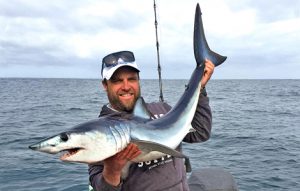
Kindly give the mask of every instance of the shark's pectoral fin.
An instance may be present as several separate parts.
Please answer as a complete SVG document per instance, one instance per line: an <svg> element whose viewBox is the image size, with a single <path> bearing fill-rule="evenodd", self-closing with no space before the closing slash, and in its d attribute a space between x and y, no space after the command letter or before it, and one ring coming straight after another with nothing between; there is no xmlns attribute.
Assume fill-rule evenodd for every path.
<svg viewBox="0 0 300 191"><path fill-rule="evenodd" d="M126 179L126 177L127 177L129 172L129 168L132 163L131 161L128 161L123 168L121 172L121 175L122 179Z"/></svg>
<svg viewBox="0 0 300 191"><path fill-rule="evenodd" d="M163 153L169 155L179 158L188 158L188 157L181 153L171 148L158 143L147 141L139 140L130 141L135 144L136 144L141 151L147 153L151 153L149 152L155 151Z"/></svg>

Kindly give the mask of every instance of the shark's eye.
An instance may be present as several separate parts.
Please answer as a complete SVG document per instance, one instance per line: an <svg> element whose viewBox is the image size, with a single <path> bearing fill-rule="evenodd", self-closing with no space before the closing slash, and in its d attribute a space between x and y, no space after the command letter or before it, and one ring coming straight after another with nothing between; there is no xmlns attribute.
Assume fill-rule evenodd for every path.
<svg viewBox="0 0 300 191"><path fill-rule="evenodd" d="M60 135L60 139L65 142L68 141L68 137L67 133L61 133Z"/></svg>

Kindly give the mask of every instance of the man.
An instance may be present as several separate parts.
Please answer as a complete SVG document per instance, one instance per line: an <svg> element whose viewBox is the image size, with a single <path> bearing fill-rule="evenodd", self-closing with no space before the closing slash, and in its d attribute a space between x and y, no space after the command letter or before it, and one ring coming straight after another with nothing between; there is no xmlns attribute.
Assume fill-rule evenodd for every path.
<svg viewBox="0 0 300 191"><path fill-rule="evenodd" d="M129 169L129 175L125 180L121 180L121 171L127 162L138 156L142 152L133 144L129 144L124 150L113 156L103 161L103 165L99 164L89 165L90 182L94 190L114 190L133 191L173 190L189 190L186 179L186 174L183 159L175 158L171 156L166 156L156 160L131 165ZM102 63L102 84L107 93L109 104L103 106L100 116L116 113L131 113L134 107L136 101L140 95L139 72L133 53L129 51L123 51L110 54L103 58ZM201 90L196 111L192 123L192 127L197 131L188 134L183 141L191 143L196 142L201 142L205 141L209 138L211 129L211 111L209 105L209 100L206 94L205 86L209 80L214 70L214 65L208 60L206 60L204 73L201 82ZM151 113L156 116L162 113L165 113L171 108L166 105L161 105L160 111L153 111L150 106L148 108ZM176 149L181 151L181 145Z"/></svg>

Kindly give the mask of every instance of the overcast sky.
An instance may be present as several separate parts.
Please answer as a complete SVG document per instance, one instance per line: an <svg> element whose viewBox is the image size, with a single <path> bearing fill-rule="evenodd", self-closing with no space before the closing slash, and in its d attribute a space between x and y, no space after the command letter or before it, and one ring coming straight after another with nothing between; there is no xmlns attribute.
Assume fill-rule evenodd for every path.
<svg viewBox="0 0 300 191"><path fill-rule="evenodd" d="M141 69L141 78L157 78L153 0L42 0L0 0L0 77L40 77L79 78L100 78L101 59L108 53L121 50L129 50L134 51L138 65ZM228 56L226 62L215 70L213 79L231 79L300 78L300 0L264 0L260 1L248 0L156 0L157 6L162 75L166 79L188 79L195 66L193 51L193 24L196 5L199 1L201 7L205 33L210 48L216 52Z"/></svg>

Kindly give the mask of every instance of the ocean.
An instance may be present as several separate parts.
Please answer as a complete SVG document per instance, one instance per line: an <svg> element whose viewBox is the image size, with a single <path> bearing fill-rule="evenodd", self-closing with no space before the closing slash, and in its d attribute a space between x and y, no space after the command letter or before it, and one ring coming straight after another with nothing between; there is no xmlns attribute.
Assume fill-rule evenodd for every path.
<svg viewBox="0 0 300 191"><path fill-rule="evenodd" d="M213 114L213 126L211 138L206 142L198 144L184 144L184 153L191 157L192 169L214 167L222 167L231 173L234 177L239 189L247 191L260 190L280 191L278 190L300 191L300 80L211 80L207 86L207 90ZM0 83L0 146L1 150L0 165L0 190L43 191L81 191L88 190L88 176L87 165L61 162L56 155L52 155L31 151L28 146L48 136L58 133L75 125L97 117L102 105L107 103L106 96L99 80L77 79L41 79L1 78ZM175 104L184 90L187 80L163 80L164 99L171 105ZM157 80L142 80L142 94L147 102L158 101L159 90Z"/></svg>

